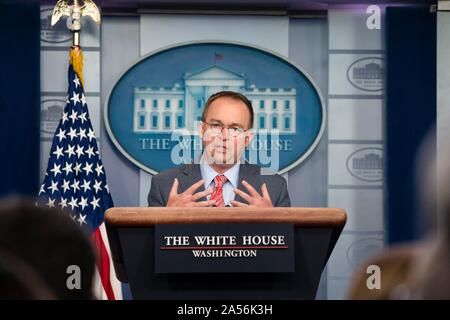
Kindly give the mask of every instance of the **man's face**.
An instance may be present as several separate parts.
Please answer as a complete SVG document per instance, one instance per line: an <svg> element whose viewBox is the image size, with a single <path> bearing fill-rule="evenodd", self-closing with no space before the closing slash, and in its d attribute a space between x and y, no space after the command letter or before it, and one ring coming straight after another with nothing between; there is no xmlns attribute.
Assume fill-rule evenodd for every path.
<svg viewBox="0 0 450 320"><path fill-rule="evenodd" d="M252 130L248 130L250 123L250 113L244 102L228 97L221 97L213 101L209 107L205 120L201 125L200 131L203 142L204 149L204 158L208 163L225 164L234 164L239 160L246 146L250 143L253 136ZM240 135L234 136L225 128L231 128L231 131L237 132L241 131Z"/></svg>

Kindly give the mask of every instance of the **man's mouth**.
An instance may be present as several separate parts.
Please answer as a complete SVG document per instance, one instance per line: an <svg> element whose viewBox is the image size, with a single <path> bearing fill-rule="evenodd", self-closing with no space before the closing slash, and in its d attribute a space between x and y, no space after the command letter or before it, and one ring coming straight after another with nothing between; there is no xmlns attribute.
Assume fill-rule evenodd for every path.
<svg viewBox="0 0 450 320"><path fill-rule="evenodd" d="M215 150L223 150L223 151L227 150L227 146L224 144L215 144L214 147Z"/></svg>
<svg viewBox="0 0 450 320"><path fill-rule="evenodd" d="M225 153L227 152L227 148L226 147L218 146L220 147L215 147L215 151L221 153Z"/></svg>

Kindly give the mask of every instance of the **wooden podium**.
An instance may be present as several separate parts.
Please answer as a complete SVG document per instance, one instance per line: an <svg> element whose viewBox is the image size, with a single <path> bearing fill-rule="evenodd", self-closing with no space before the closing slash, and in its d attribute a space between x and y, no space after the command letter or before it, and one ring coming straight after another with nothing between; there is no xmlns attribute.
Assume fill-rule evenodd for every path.
<svg viewBox="0 0 450 320"><path fill-rule="evenodd" d="M120 281L129 283L134 299L314 299L316 294L322 272L346 222L346 213L341 209L331 208L171 208L151 207L153 208L110 208L105 215L106 227L116 274ZM292 224L294 231L295 253L295 272L286 273L173 273L167 274L155 272L155 226L160 225L187 225L212 224Z"/></svg>

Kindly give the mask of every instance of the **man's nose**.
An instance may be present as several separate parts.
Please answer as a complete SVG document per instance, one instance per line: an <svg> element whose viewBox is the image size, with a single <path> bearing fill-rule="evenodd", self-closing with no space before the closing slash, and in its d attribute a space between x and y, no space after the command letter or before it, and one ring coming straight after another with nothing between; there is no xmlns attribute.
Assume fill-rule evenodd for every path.
<svg viewBox="0 0 450 320"><path fill-rule="evenodd" d="M227 140L229 138L228 129L224 127L223 127L221 131L222 140Z"/></svg>

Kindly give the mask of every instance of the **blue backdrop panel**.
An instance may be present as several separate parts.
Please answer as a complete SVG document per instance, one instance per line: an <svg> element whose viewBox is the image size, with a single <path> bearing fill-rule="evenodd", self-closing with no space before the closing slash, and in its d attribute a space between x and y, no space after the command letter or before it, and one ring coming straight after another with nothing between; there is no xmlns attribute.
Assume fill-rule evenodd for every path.
<svg viewBox="0 0 450 320"><path fill-rule="evenodd" d="M385 145L386 155L386 207L388 226L388 241L393 243L417 239L420 235L419 216L414 182L415 158L421 142L427 132L436 122L436 13L430 13L429 8L409 8L399 7L386 9L386 134Z"/></svg>
<svg viewBox="0 0 450 320"><path fill-rule="evenodd" d="M0 170L0 197L10 193L35 194L39 189L39 142L40 96L40 10L38 2L7 1L9 2L0 2L0 37L2 44L0 51L1 68L0 85L0 139L1 143Z"/></svg>

